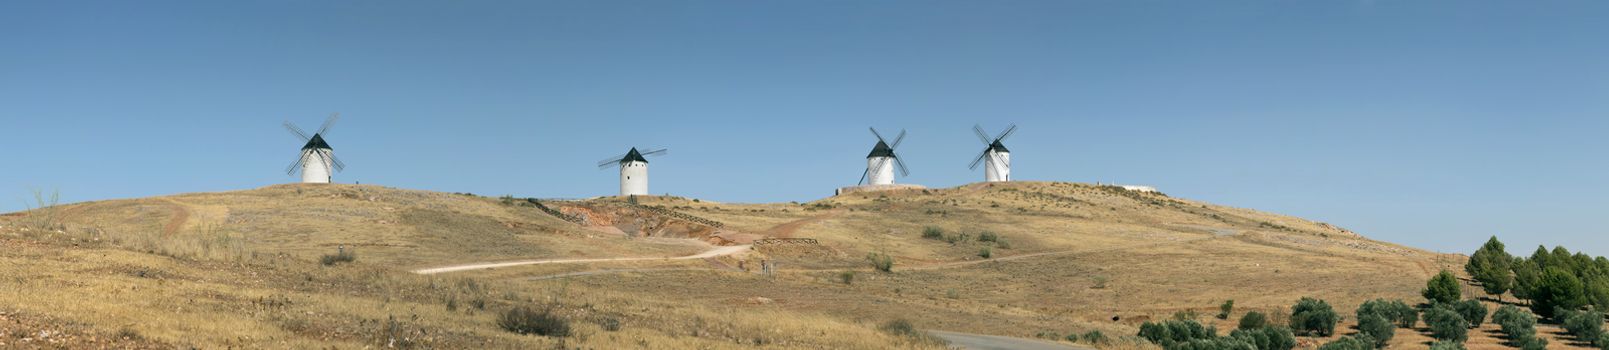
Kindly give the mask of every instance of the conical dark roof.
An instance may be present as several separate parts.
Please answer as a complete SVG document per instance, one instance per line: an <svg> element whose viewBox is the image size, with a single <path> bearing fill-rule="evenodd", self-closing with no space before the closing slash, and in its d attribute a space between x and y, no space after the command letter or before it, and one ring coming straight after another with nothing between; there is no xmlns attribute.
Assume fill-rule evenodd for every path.
<svg viewBox="0 0 1609 350"><path fill-rule="evenodd" d="M1004 146L1003 143L996 139L989 147L989 149L995 152L1000 153L1010 153L1009 149Z"/></svg>
<svg viewBox="0 0 1609 350"><path fill-rule="evenodd" d="M894 153L892 148L888 146L885 142L879 141L874 147L874 148L866 158L885 157L895 157Z"/></svg>
<svg viewBox="0 0 1609 350"><path fill-rule="evenodd" d="M646 163L648 162L644 156L635 148L631 148L630 150L620 161L622 164L635 161L640 162Z"/></svg>
<svg viewBox="0 0 1609 350"><path fill-rule="evenodd" d="M334 150L324 139L320 134L315 134L302 149L304 150L325 149Z"/></svg>

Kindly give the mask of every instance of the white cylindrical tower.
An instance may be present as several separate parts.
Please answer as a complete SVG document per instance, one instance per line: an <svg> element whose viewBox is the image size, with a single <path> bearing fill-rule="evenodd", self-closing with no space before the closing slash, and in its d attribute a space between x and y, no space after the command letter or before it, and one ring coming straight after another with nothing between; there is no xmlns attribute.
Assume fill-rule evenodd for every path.
<svg viewBox="0 0 1609 350"><path fill-rule="evenodd" d="M986 165L985 174L987 182L1000 182L1011 181L1010 174L1010 152L1004 151L990 150L986 160Z"/></svg>
<svg viewBox="0 0 1609 350"><path fill-rule="evenodd" d="M880 156L867 157L868 164L867 173L868 184L873 185L889 185L894 183L894 166L895 161L892 157Z"/></svg>
<svg viewBox="0 0 1609 350"><path fill-rule="evenodd" d="M620 196L644 195L648 195L648 163L644 161L627 161L620 164Z"/></svg>
<svg viewBox="0 0 1609 350"><path fill-rule="evenodd" d="M303 152L306 159L302 165L302 183L330 183L332 170L330 168L331 160L325 157L325 150L307 150Z"/></svg>

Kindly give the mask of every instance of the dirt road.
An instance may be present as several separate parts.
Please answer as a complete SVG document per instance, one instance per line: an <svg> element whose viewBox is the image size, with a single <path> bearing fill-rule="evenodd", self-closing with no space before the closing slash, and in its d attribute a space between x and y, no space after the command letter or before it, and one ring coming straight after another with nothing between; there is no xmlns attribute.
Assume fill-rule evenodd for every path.
<svg viewBox="0 0 1609 350"><path fill-rule="evenodd" d="M973 350L1090 350L1094 348L1083 347L1032 339L985 335L929 330L929 334L949 341L952 349Z"/></svg>
<svg viewBox="0 0 1609 350"><path fill-rule="evenodd" d="M530 260L492 263L482 263L458 265L421 269L412 271L417 274L435 274L528 265L578 263L637 261L648 261L659 260L663 261L678 260L690 260L710 258L736 254L750 249L751 245L740 245L718 247L699 254L680 257L635 257L580 259L564 259Z"/></svg>

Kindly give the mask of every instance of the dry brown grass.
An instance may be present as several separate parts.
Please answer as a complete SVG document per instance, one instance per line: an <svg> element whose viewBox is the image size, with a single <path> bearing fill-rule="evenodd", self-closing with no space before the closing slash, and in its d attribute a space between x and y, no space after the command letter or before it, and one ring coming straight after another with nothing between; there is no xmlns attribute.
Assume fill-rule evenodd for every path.
<svg viewBox="0 0 1609 350"><path fill-rule="evenodd" d="M496 311L522 305L557 305L576 322L577 336L564 339L565 344L599 348L730 348L760 344L810 348L917 348L927 346L877 332L877 325L903 317L919 328L1026 337L1101 330L1114 340L1103 348L1151 348L1127 339L1140 323L1188 310L1210 316L1224 300L1236 299L1236 318L1208 321L1228 330L1245 311L1278 311L1306 295L1327 299L1346 317L1365 299L1391 298L1415 301L1427 277L1445 267L1456 271L1464 259L1373 241L1335 226L1285 216L1097 186L1061 183L972 184L958 188L851 194L808 203L732 204L671 197L640 197L639 202L727 223L727 231L818 239L820 247L761 247L747 254L705 261L653 261L527 266L426 277L401 272L411 268L516 259L689 255L704 247L660 238L633 238L552 218L533 208L505 205L492 198L358 186L279 185L257 190L77 204L64 207L68 233L10 232L29 248L1 253L0 277L26 282L6 285L0 305L20 305L19 310L94 325L95 331L114 332L150 312L157 321L134 326L149 341L206 346L349 347L385 345L396 334L410 334L437 346L526 347L556 345L558 340L516 336L495 328ZM360 251L358 263L325 268L313 260L343 245ZM872 271L864 256L885 251L896 259L891 273ZM971 236L956 242L920 238L927 225ZM741 261L753 271L762 258L781 267L773 276L731 270ZM1399 329L1398 346L1412 348L1420 336ZM982 231L997 233L1008 245L976 239ZM1474 332L1473 349L1495 342L1482 332ZM559 205L607 205L616 198ZM842 283L841 271L857 271L852 284ZM612 318L622 324L619 332L602 329ZM991 248L992 260L977 257L983 247Z"/></svg>

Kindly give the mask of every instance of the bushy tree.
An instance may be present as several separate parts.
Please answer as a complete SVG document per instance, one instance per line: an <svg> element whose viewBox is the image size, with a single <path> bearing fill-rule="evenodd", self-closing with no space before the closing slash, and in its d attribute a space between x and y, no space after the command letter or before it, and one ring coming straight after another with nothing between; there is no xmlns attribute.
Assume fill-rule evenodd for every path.
<svg viewBox="0 0 1609 350"><path fill-rule="evenodd" d="M1463 343L1459 341L1449 341L1445 340L1443 341L1438 341L1432 344L1429 349L1432 350L1467 350Z"/></svg>
<svg viewBox="0 0 1609 350"><path fill-rule="evenodd" d="M1567 332L1581 341L1601 345L1605 332L1603 327L1604 321L1604 313L1596 311L1586 311L1584 312L1565 312L1563 326Z"/></svg>
<svg viewBox="0 0 1609 350"><path fill-rule="evenodd" d="M1335 326L1340 317L1335 313L1332 307L1325 301L1312 298L1304 297L1293 307L1290 319L1290 325L1296 333L1306 335L1317 335L1327 337L1333 335Z"/></svg>
<svg viewBox="0 0 1609 350"><path fill-rule="evenodd" d="M1358 327L1361 334L1367 335L1372 339L1376 341L1375 346L1382 347L1386 344L1393 338L1396 327L1392 322L1381 316L1372 314L1359 316Z"/></svg>
<svg viewBox="0 0 1609 350"><path fill-rule="evenodd" d="M1488 313L1488 311L1484 304L1476 300L1465 300L1456 303L1452 303L1451 307L1462 316L1471 328L1476 328L1483 324Z"/></svg>
<svg viewBox="0 0 1609 350"><path fill-rule="evenodd" d="M1578 277L1564 268L1555 266L1546 268L1540 283L1535 290L1530 293L1533 313L1552 319L1556 319L1555 309L1576 310L1587 304L1583 286Z"/></svg>
<svg viewBox="0 0 1609 350"><path fill-rule="evenodd" d="M1320 346L1319 350L1375 350L1377 342L1365 334L1354 334Z"/></svg>
<svg viewBox="0 0 1609 350"><path fill-rule="evenodd" d="M1391 321L1401 328L1413 328L1419 319L1419 311L1403 301L1397 300L1376 299L1363 303L1358 309L1356 313L1358 320L1367 315L1378 315Z"/></svg>
<svg viewBox="0 0 1609 350"><path fill-rule="evenodd" d="M1268 326L1267 316L1261 312L1253 311L1243 315L1239 322L1238 329L1244 330L1264 328Z"/></svg>
<svg viewBox="0 0 1609 350"><path fill-rule="evenodd" d="M1427 282L1427 286L1422 292L1423 297L1433 304L1440 303L1452 303L1462 299L1459 283L1455 276L1449 271L1443 270Z"/></svg>
<svg viewBox="0 0 1609 350"><path fill-rule="evenodd" d="M1225 320L1229 318L1232 313L1234 306L1234 300L1228 300L1224 303L1219 306L1220 312L1217 316L1217 318Z"/></svg>
<svg viewBox="0 0 1609 350"><path fill-rule="evenodd" d="M1243 340L1229 337L1220 337L1222 338L1200 339L1196 339L1163 347L1167 350L1258 350L1254 345Z"/></svg>
<svg viewBox="0 0 1609 350"><path fill-rule="evenodd" d="M1540 286L1542 273L1540 267L1532 260L1521 257L1516 257L1515 262L1511 265L1514 273L1514 284L1512 291L1515 296L1521 299L1532 299L1532 295Z"/></svg>
<svg viewBox="0 0 1609 350"><path fill-rule="evenodd" d="M1534 350L1545 349L1548 343L1545 339L1536 337L1536 327L1537 320L1536 316L1515 306L1504 306L1492 315L1492 322L1498 324L1504 334L1508 336L1510 345L1526 350Z"/></svg>
<svg viewBox="0 0 1609 350"><path fill-rule="evenodd" d="M1170 349L1180 343L1185 343L1195 340L1204 340L1217 338L1216 330L1205 326L1194 320L1171 320L1158 323L1147 322L1141 325L1138 336L1163 347Z"/></svg>
<svg viewBox="0 0 1609 350"><path fill-rule="evenodd" d="M1425 311L1423 317L1425 322L1430 328L1433 337L1439 340L1447 340L1461 342L1467 339L1467 333L1469 328L1468 323L1459 313L1444 305L1439 305Z"/></svg>
<svg viewBox="0 0 1609 350"><path fill-rule="evenodd" d="M1503 243L1494 236L1473 254L1465 267L1465 271L1476 281L1480 283L1485 292L1496 296L1500 301L1503 294L1512 289L1514 282L1512 274L1512 265L1515 259L1507 252Z"/></svg>
<svg viewBox="0 0 1609 350"><path fill-rule="evenodd" d="M1232 332L1229 337L1238 339L1253 344L1259 350L1290 350L1296 346L1296 341L1293 333L1289 328L1281 327L1266 326L1261 328L1251 329L1243 329Z"/></svg>

